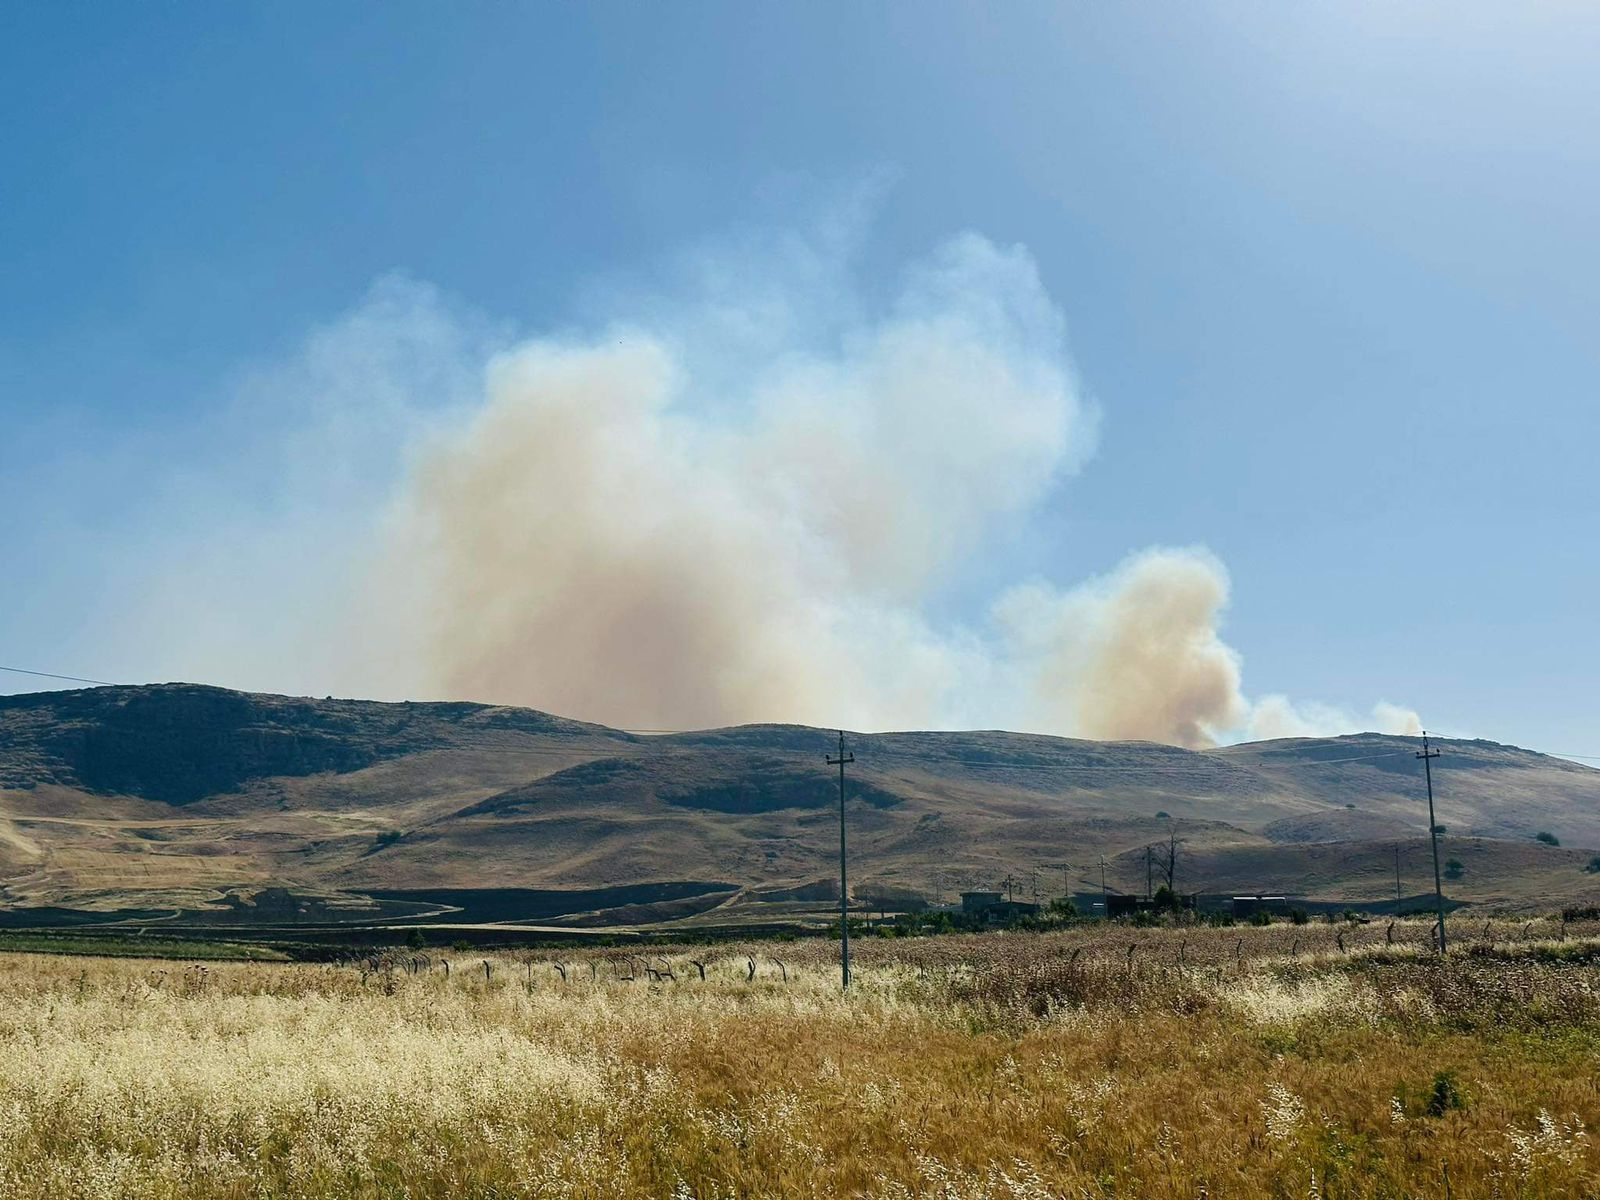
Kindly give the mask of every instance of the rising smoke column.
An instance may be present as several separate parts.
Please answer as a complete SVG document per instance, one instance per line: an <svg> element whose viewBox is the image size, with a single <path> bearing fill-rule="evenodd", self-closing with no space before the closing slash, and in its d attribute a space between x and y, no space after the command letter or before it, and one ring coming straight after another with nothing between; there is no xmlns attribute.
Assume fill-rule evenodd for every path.
<svg viewBox="0 0 1600 1200"><path fill-rule="evenodd" d="M1021 519L1055 480L1092 450L1093 416L1077 394L1062 354L1060 321L1027 255L970 236L951 243L915 272L880 322L843 331L830 354L793 354L748 365L736 394L707 403L682 365L699 351L655 330L621 326L586 342L534 340L494 359L483 409L425 455L404 503L402 557L431 596L426 656L444 690L636 725L711 724L756 719L940 722L963 681L979 684L991 668L967 636L929 627L918 602L961 564L995 522Z"/></svg>
<svg viewBox="0 0 1600 1200"><path fill-rule="evenodd" d="M1008 635L1008 652L1025 678L1031 709L1050 727L1070 729L1083 736L1107 740L1143 739L1193 747L1211 745L1221 731L1234 730L1247 722L1250 710L1241 693L1239 657L1222 641L1217 628L1228 599L1229 582L1223 566L1203 549L1156 549L1134 555L1107 576L1063 592L1046 585L1021 586L1000 599L995 616Z"/></svg>
<svg viewBox="0 0 1600 1200"><path fill-rule="evenodd" d="M391 518L386 564L368 595L390 640L420 639L418 691L535 707L616 725L680 728L768 720L873 728L982 725L1200 746L1250 727L1255 714L1240 690L1240 663L1218 634L1229 586L1223 566L1202 550L1157 550L1135 555L1109 575L1072 588L1040 581L1008 589L973 626L935 625L925 605L996 529L1028 519L1058 482L1093 454L1097 413L1080 394L1065 349L1063 324L1027 253L966 234L939 248L871 318L859 297L840 298L841 318L798 332L792 314L828 310L831 295L775 295L772 280L749 311L782 313L776 329L723 346L745 311L736 295L717 295L714 321L693 301L586 336L531 339L492 357L482 405L421 445ZM1276 697L1267 716L1284 729L1306 718ZM820 271L811 280L836 286L839 272Z"/></svg>

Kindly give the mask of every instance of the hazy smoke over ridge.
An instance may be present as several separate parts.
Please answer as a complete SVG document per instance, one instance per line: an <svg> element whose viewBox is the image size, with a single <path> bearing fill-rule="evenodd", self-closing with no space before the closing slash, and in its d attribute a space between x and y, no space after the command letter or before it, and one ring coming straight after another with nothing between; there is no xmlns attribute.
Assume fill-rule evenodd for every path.
<svg viewBox="0 0 1600 1200"><path fill-rule="evenodd" d="M390 541L356 630L380 655L415 652L424 669L413 690L536 707L625 726L680 727L772 720L858 727L1003 726L1103 738L1147 738L1195 747L1236 734L1281 735L1415 726L1414 714L1382 707L1370 722L1273 697L1253 706L1241 692L1239 661L1217 633L1230 587L1223 566L1202 549L1157 549L1134 555L1107 576L1071 588L1033 581L1008 589L969 627L935 623L924 612L932 591L956 575L987 534L1028 517L1056 482L1093 454L1096 419L1072 378L1061 321L1028 255L969 235L948 243L914 272L878 318L865 319L826 269L786 295L782 279L746 309L735 298L640 319L585 338L536 338L493 357L482 406L423 444L390 522ZM811 319L837 299L842 317Z"/></svg>

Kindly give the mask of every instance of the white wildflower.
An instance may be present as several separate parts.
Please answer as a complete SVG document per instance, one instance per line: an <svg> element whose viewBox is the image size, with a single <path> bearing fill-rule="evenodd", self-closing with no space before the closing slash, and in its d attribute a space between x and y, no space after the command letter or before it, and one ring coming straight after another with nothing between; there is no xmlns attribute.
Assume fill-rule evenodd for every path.
<svg viewBox="0 0 1600 1200"><path fill-rule="evenodd" d="M1281 1142L1294 1137L1306 1114L1304 1102L1280 1083L1273 1083L1268 1086L1268 1098L1262 1101L1261 1105L1269 1136Z"/></svg>

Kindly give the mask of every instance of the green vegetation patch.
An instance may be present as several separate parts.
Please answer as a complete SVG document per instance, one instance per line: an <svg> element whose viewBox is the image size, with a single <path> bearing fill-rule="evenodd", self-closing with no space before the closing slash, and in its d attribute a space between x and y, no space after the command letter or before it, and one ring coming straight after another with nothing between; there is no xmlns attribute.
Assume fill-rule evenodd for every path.
<svg viewBox="0 0 1600 1200"><path fill-rule="evenodd" d="M75 955L98 957L134 957L218 961L287 961L290 955L271 947L229 942L131 936L124 937L110 936L81 937L62 934L0 932L0 952Z"/></svg>

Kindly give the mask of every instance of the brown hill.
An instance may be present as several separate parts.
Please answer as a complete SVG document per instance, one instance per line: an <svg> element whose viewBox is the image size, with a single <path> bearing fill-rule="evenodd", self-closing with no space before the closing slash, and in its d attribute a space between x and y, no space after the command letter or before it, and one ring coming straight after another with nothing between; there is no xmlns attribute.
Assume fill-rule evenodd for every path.
<svg viewBox="0 0 1600 1200"><path fill-rule="evenodd" d="M526 710L479 705L289 698L170 683L0 697L0 901L78 907L193 907L273 885L304 893L371 893L426 889L612 889L669 884L682 900L620 891L609 912L698 910L737 893L741 912L775 896L826 895L837 866L836 778L823 763L836 735L800 726L751 726L667 736L640 736ZM1276 741L1197 752L1146 743L1103 743L999 732L852 735L850 825L855 893L944 895L1011 876L1046 893L1099 887L1102 854L1111 887L1143 891L1146 846L1178 836L1181 890L1274 890L1328 898L1376 899L1393 894L1394 847L1400 844L1407 891L1428 886L1425 795L1413 740L1379 735ZM1600 897L1600 876L1584 870L1600 841L1600 771L1496 743L1445 741L1435 765L1439 818L1462 874L1450 887L1463 899L1550 903ZM1531 840L1541 830L1560 837L1560 849Z"/></svg>

